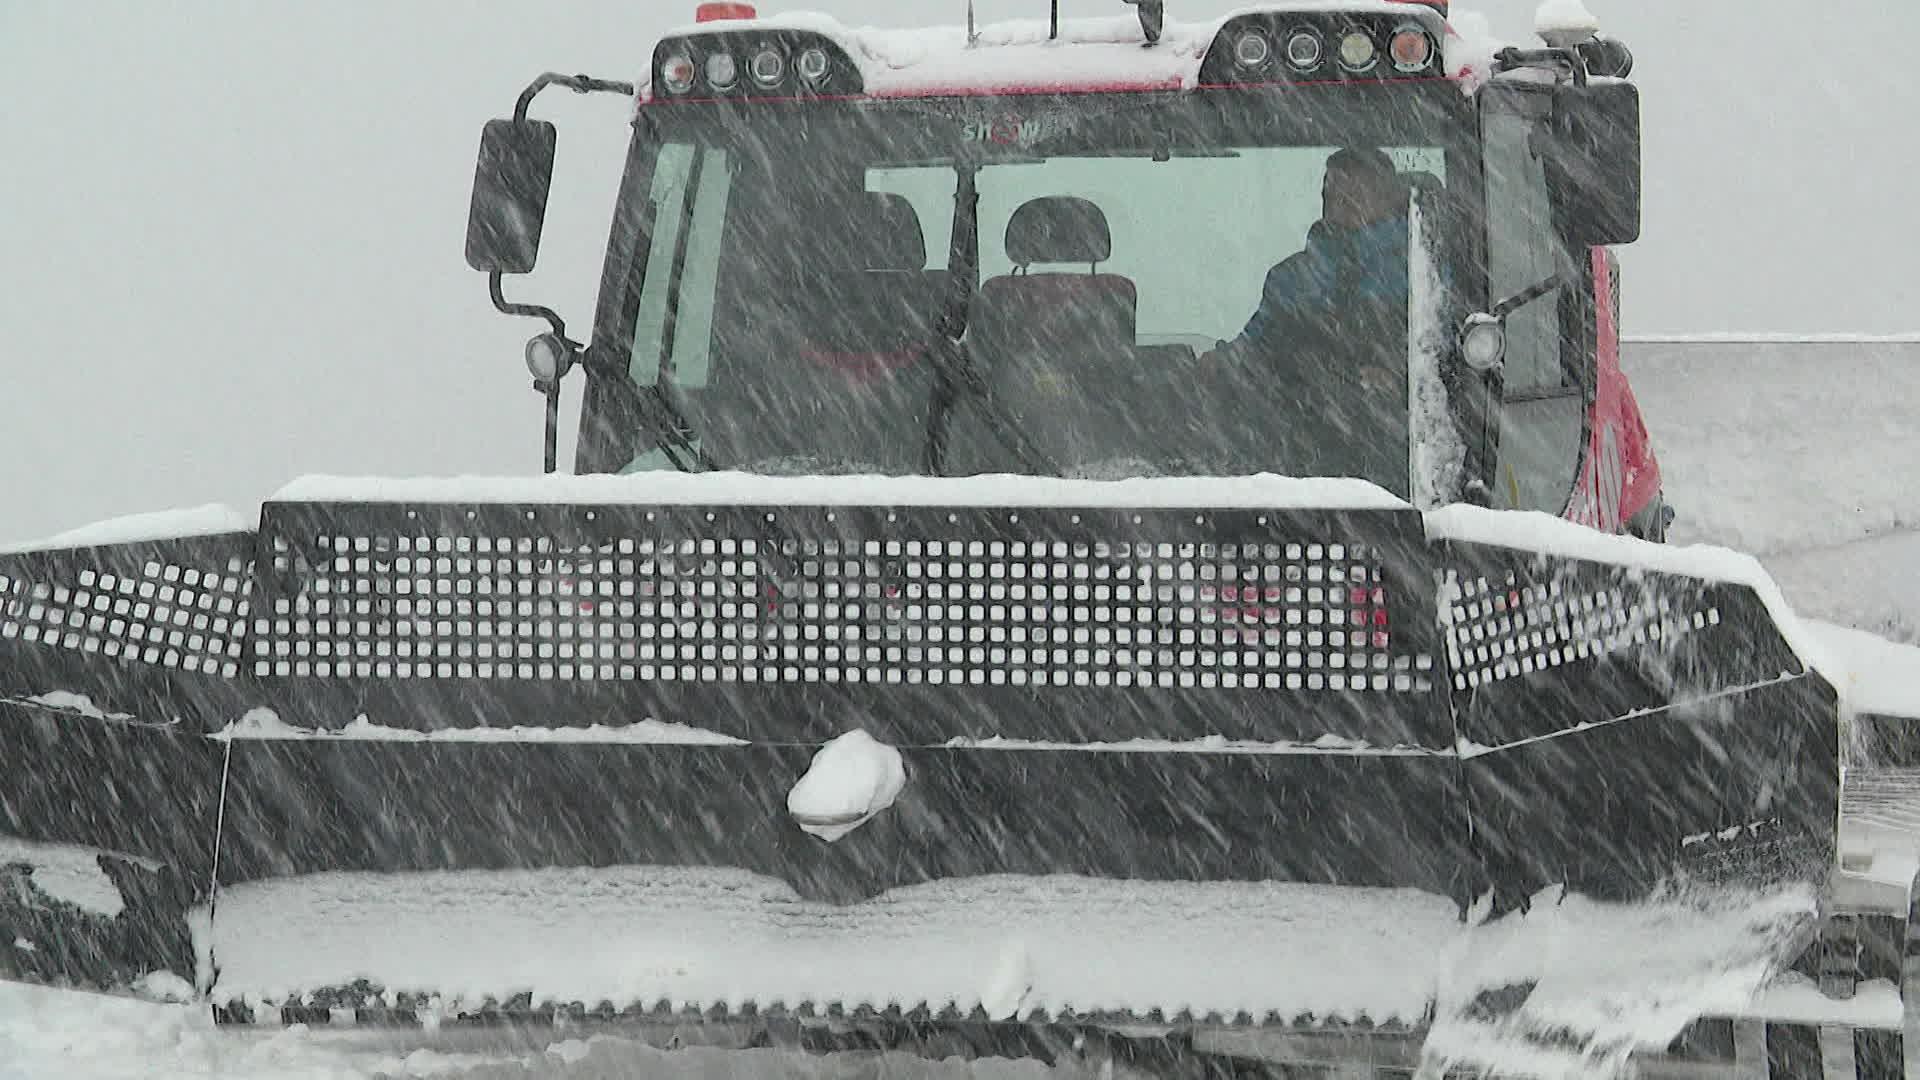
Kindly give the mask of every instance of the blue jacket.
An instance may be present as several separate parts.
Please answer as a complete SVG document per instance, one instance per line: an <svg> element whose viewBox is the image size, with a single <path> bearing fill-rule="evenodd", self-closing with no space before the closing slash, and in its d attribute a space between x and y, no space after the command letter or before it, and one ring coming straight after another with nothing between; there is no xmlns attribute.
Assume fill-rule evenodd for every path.
<svg viewBox="0 0 1920 1080"><path fill-rule="evenodd" d="M1305 249L1273 267L1266 277L1259 305L1234 344L1265 344L1276 323L1284 323L1288 315L1336 307L1341 299L1391 299L1408 295L1408 220L1403 214L1353 230L1336 230L1317 223L1310 231Z"/></svg>

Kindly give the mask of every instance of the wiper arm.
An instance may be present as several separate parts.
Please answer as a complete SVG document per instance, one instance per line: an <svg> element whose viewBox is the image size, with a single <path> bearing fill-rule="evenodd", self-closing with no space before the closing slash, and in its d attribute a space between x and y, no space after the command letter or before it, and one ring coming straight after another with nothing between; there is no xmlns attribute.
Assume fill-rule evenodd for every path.
<svg viewBox="0 0 1920 1080"><path fill-rule="evenodd" d="M1496 318L1503 321L1511 315L1567 283L1567 276L1563 274L1555 274L1517 293L1496 305L1490 313Z"/></svg>
<svg viewBox="0 0 1920 1080"><path fill-rule="evenodd" d="M641 421L655 445L677 470L689 473L720 470L717 461L697 442L692 425L659 383L636 384ZM697 469L679 454L683 449L698 461Z"/></svg>
<svg viewBox="0 0 1920 1080"><path fill-rule="evenodd" d="M956 191L950 262L951 290L936 316L934 339L926 351L936 377L929 404L923 468L928 475L943 475L945 454L953 411L963 395L978 402L989 428L1032 472L1043 475L1063 475L1057 464L1033 447L1015 419L1008 415L972 362L964 342L971 314L970 307L979 290L978 191L977 185L978 163L961 166Z"/></svg>

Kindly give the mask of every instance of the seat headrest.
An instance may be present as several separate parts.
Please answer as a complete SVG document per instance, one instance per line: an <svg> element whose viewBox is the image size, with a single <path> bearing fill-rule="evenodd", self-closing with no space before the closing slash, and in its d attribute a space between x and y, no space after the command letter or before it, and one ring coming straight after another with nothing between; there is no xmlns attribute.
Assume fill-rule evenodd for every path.
<svg viewBox="0 0 1920 1080"><path fill-rule="evenodd" d="M862 210L868 217L863 221L855 223L864 261L861 270L922 270L926 265L926 250L923 230L916 210L906 197L894 193L868 192Z"/></svg>
<svg viewBox="0 0 1920 1080"><path fill-rule="evenodd" d="M1006 227L1005 242L1007 258L1016 265L1025 266L1034 263L1098 263L1111 256L1111 237L1106 216L1097 205L1083 198L1067 196L1036 197L1021 205L1011 216Z"/></svg>

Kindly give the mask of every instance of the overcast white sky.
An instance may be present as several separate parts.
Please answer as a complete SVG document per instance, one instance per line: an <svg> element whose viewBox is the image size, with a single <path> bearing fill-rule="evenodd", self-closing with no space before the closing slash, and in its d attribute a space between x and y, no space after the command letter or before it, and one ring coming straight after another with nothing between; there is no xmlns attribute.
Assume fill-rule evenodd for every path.
<svg viewBox="0 0 1920 1080"><path fill-rule="evenodd" d="M695 0L319 0L266 4L229 0L0 0L0 236L0 326L6 386L0 396L0 538L22 538L117 514L212 501L253 502L300 473L500 473L539 470L540 408L523 375L519 350L535 324L494 314L461 252L477 130L542 69L633 78L660 30L689 21ZM1588 0L1610 30L1636 48L1647 105L1647 238L1626 252L1628 333L1724 330L1898 332L1920 329L1920 227L1912 204L1914 79L1894 51L1912 36L1910 6L1878 0ZM587 324L624 136L625 102L551 92L535 108L561 124L561 155L539 274L510 286ZM761 10L824 9L853 24L958 23L965 0L782 0ZM1530 29L1533 0L1472 2L1513 37ZM982 20L1044 14L1046 0L977 0ZM1124 13L1118 0L1062 0L1066 16ZM1219 14L1222 0L1168 0L1174 18Z"/></svg>

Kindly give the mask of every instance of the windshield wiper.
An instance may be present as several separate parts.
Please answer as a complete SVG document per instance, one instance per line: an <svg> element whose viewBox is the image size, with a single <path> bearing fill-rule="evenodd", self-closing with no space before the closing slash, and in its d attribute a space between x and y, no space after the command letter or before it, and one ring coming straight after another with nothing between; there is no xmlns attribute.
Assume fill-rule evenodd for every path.
<svg viewBox="0 0 1920 1080"><path fill-rule="evenodd" d="M1502 321L1516 312L1557 289L1567 282L1567 276L1563 274L1555 274L1517 293L1496 305L1489 314Z"/></svg>
<svg viewBox="0 0 1920 1080"><path fill-rule="evenodd" d="M687 420L683 411L671 400L663 387L657 383L631 384L638 392L637 402L640 421L657 448L678 471L690 473L705 471L719 471L719 464L697 441L692 423ZM697 459L698 468L680 456L680 451L685 451Z"/></svg>
<svg viewBox="0 0 1920 1080"><path fill-rule="evenodd" d="M956 189L950 260L951 290L936 317L934 338L926 353L935 373L927 418L927 438L922 469L929 475L945 475L944 459L953 411L963 396L970 396L979 403L990 430L1031 472L1041 475L1064 475L1057 464L1033 447L1015 419L1008 415L974 365L963 342L968 327L971 304L979 290L978 186L979 162L961 165Z"/></svg>
<svg viewBox="0 0 1920 1080"><path fill-rule="evenodd" d="M658 383L638 383L623 372L603 370L599 381L615 398L608 411L617 419L619 444L630 462L635 454L635 446L641 439L652 443L676 470L688 473L720 470L717 461L698 444L694 428L683 411Z"/></svg>

